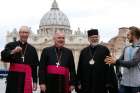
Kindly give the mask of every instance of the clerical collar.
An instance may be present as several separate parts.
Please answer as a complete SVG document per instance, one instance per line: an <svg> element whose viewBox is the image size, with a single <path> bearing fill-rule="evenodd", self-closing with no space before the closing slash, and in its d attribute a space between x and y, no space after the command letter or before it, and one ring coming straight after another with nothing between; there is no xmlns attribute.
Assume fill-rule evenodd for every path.
<svg viewBox="0 0 140 93"><path fill-rule="evenodd" d="M62 48L55 47L56 51L58 52L62 51Z"/></svg>
<svg viewBox="0 0 140 93"><path fill-rule="evenodd" d="M92 45L91 43L90 47L93 48L94 48L98 45Z"/></svg>
<svg viewBox="0 0 140 93"><path fill-rule="evenodd" d="M19 39L18 43L21 45L26 45L28 43L26 42L21 42Z"/></svg>

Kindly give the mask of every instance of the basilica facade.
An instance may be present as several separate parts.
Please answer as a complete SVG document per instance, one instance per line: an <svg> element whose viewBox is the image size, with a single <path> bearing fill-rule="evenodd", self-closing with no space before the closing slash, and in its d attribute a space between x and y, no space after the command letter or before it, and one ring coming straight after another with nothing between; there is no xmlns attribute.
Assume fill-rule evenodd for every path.
<svg viewBox="0 0 140 93"><path fill-rule="evenodd" d="M65 47L70 48L73 52L74 57L76 66L77 67L80 51L85 47L89 45L89 43L87 37L87 33L82 31L81 32L79 27L77 31L75 31L71 30L70 25L70 23L68 17L61 11L60 10L56 1L57 0L54 0L50 9L50 11L49 11L42 17L40 21L39 28L37 31L37 34L36 34L31 31L28 42L32 44L37 50L39 58L41 54L43 48L54 45L53 44L53 38L52 40L53 35L56 31L60 31L65 33L66 37L65 38ZM126 34L128 30L129 29L125 27L121 27L120 29L119 27L119 34L115 37L111 39L108 43L101 42L101 44L105 45L106 46L110 49L112 55L114 55L117 57L119 57L123 48L127 43L126 38ZM13 41L13 40L17 40L19 39L18 35L18 31L15 29L14 28L12 32L7 32L7 36L6 37L7 43Z"/></svg>

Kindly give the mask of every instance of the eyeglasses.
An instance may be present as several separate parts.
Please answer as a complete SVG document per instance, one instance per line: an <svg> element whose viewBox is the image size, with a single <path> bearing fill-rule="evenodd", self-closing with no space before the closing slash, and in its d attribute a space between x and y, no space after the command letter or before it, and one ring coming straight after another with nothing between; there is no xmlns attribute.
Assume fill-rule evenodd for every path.
<svg viewBox="0 0 140 93"><path fill-rule="evenodd" d="M88 38L98 38L98 36L91 36Z"/></svg>
<svg viewBox="0 0 140 93"><path fill-rule="evenodd" d="M30 33L27 31L19 31L19 33Z"/></svg>

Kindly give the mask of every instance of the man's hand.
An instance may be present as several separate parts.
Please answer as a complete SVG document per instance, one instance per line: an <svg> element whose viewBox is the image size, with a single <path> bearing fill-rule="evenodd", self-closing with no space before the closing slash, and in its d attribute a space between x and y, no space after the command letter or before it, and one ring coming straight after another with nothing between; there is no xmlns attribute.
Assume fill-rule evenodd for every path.
<svg viewBox="0 0 140 93"><path fill-rule="evenodd" d="M78 89L81 89L82 88L81 85L82 84L78 85Z"/></svg>
<svg viewBox="0 0 140 93"><path fill-rule="evenodd" d="M19 46L18 46L12 50L11 53L12 54L18 53L22 51L22 48Z"/></svg>
<svg viewBox="0 0 140 93"><path fill-rule="evenodd" d="M78 84L75 89L76 92L79 93L79 92L82 88L81 84Z"/></svg>
<svg viewBox="0 0 140 93"><path fill-rule="evenodd" d="M115 64L116 62L115 58L114 58L111 56L106 56L105 60L103 60L107 63L105 64Z"/></svg>
<svg viewBox="0 0 140 93"><path fill-rule="evenodd" d="M46 90L46 85L44 84L40 84L40 90L43 92L47 91Z"/></svg>
<svg viewBox="0 0 140 93"><path fill-rule="evenodd" d="M75 86L71 85L69 90L72 91L75 89Z"/></svg>
<svg viewBox="0 0 140 93"><path fill-rule="evenodd" d="M36 91L37 89L37 83L33 83L33 91Z"/></svg>

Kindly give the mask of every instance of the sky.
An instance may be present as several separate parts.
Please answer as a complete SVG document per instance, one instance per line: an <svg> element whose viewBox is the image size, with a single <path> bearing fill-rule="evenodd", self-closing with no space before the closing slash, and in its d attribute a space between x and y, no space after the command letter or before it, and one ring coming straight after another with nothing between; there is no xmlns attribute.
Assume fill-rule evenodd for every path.
<svg viewBox="0 0 140 93"><path fill-rule="evenodd" d="M74 31L80 28L82 32L92 28L96 28L99 29L101 40L101 41L108 42L110 39L118 34L118 28L123 27L136 26L140 27L140 10L139 12L140 6L140 0L56 0L58 4L60 10L65 14L66 14L70 22L71 28ZM37 29L39 29L39 25L40 21L44 14L48 12L50 10L52 3L55 0L0 0L0 50L4 48L6 41L6 35L7 31L11 31L15 28L20 29L18 28L22 25L27 25L31 27L32 31L36 33Z"/></svg>

